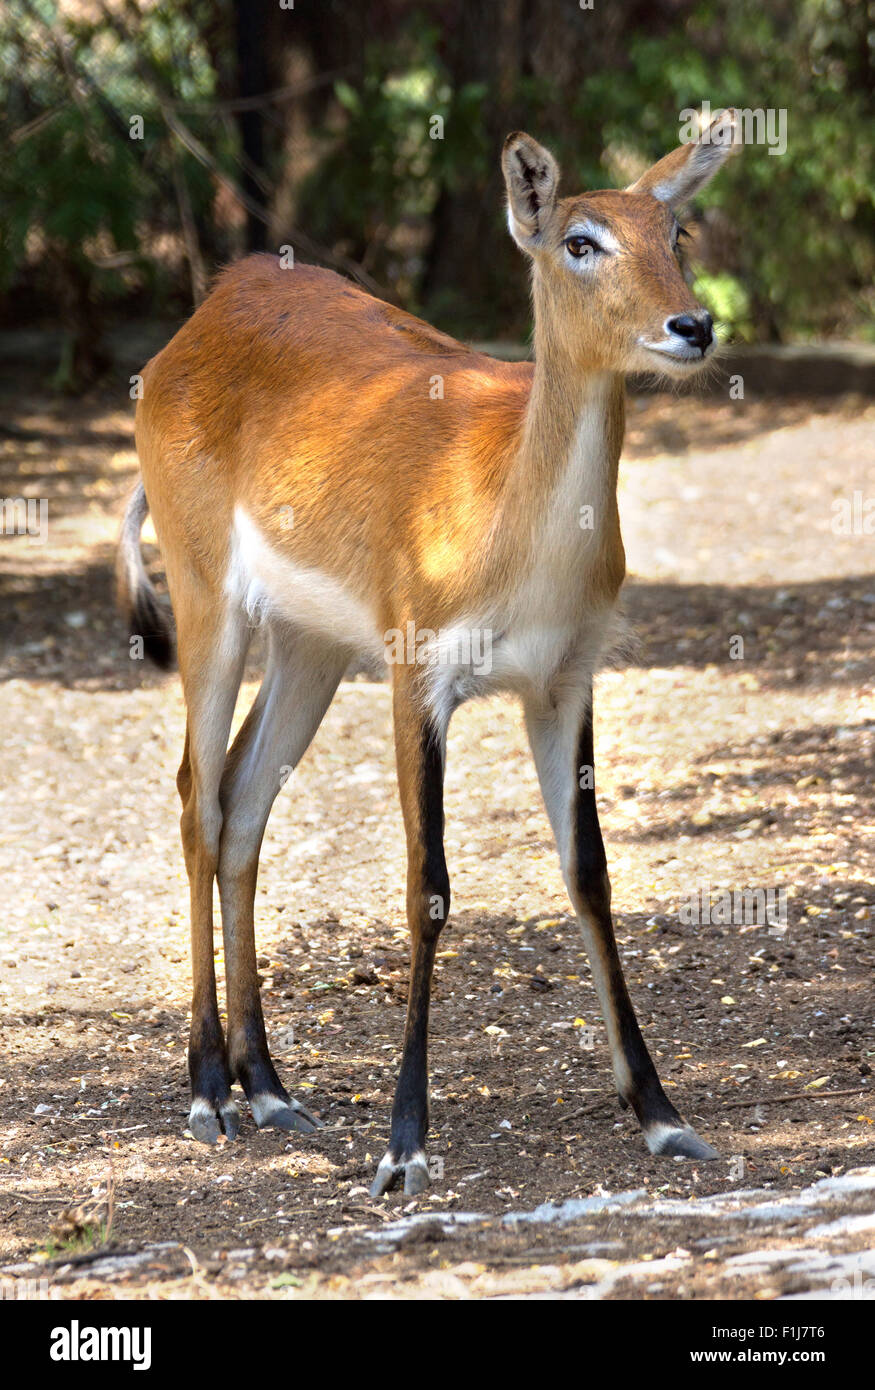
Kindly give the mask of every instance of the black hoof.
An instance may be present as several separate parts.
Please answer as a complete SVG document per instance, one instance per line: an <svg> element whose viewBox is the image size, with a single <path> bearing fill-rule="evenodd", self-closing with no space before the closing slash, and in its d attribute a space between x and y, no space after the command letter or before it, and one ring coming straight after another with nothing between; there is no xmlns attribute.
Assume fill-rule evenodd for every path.
<svg viewBox="0 0 875 1390"><path fill-rule="evenodd" d="M686 1125L674 1126L663 1123L651 1126L645 1133L645 1139L650 1150L656 1156L678 1156L701 1160L713 1160L721 1156L715 1149L699 1137L691 1127Z"/></svg>
<svg viewBox="0 0 875 1390"><path fill-rule="evenodd" d="M422 1150L397 1160L389 1149L379 1164L370 1192L371 1197L378 1197L394 1188L403 1177L405 1195L414 1196L425 1190L429 1185L430 1181L426 1158Z"/></svg>
<svg viewBox="0 0 875 1390"><path fill-rule="evenodd" d="M192 1103L189 1115L188 1126L193 1137L200 1142L208 1144L215 1144L222 1133L229 1140L235 1139L239 1131L240 1123L240 1114L235 1102L229 1098L224 1102L212 1101L197 1096Z"/></svg>
<svg viewBox="0 0 875 1390"><path fill-rule="evenodd" d="M308 1134L321 1127L321 1122L298 1102L290 1099L284 1100L270 1093L263 1093L250 1098L249 1102L253 1117L259 1129L272 1128L284 1131Z"/></svg>

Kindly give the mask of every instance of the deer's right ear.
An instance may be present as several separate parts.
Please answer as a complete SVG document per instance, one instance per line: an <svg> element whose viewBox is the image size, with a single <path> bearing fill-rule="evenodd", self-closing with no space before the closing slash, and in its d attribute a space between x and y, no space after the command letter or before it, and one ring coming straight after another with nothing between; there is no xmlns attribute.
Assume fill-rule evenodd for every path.
<svg viewBox="0 0 875 1390"><path fill-rule="evenodd" d="M523 251L531 251L536 244L555 207L559 178L559 168L552 154L524 132L513 132L505 141L502 153L502 167L507 190L509 231Z"/></svg>

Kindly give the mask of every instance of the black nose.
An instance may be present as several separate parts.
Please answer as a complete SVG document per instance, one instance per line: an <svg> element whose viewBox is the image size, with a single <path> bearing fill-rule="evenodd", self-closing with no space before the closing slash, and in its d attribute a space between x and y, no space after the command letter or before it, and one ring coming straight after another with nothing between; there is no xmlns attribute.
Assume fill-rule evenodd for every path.
<svg viewBox="0 0 875 1390"><path fill-rule="evenodd" d="M674 333L698 347L703 353L711 343L713 338L713 321L711 316L708 312L704 311L699 315L685 314L669 319L666 326L669 332Z"/></svg>

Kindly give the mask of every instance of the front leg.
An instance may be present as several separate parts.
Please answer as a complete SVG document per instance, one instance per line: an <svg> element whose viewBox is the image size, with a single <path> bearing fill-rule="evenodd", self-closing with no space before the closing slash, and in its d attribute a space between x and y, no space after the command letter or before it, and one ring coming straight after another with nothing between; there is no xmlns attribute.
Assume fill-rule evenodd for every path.
<svg viewBox="0 0 875 1390"><path fill-rule="evenodd" d="M633 1107L651 1153L708 1159L719 1155L688 1126L666 1096L641 1033L627 989L615 939L610 908L611 889L595 800L592 704L591 687L572 699L566 697L556 706L526 708L526 723L545 802L559 850L564 878L580 924L609 1041L614 1076L622 1104Z"/></svg>
<svg viewBox="0 0 875 1390"><path fill-rule="evenodd" d="M376 1197L393 1187L403 1177L405 1194L416 1195L429 1184L425 1147L428 1122L427 1040L431 981L438 937L449 913L450 890L443 845L443 782L446 730L438 728L423 707L415 668L406 665L396 667L393 703L398 780L407 841L407 914L411 940L411 959L407 1013L401 1065L393 1107L389 1147L378 1168L370 1193Z"/></svg>

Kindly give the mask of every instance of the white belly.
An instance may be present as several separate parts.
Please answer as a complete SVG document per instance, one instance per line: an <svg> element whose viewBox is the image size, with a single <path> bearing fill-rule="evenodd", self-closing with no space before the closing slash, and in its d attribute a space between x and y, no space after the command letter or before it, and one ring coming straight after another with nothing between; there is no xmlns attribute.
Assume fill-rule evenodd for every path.
<svg viewBox="0 0 875 1390"><path fill-rule="evenodd" d="M429 705L439 723L445 726L454 708L464 701L499 691L512 691L526 700L547 698L558 679L590 680L617 629L616 606L608 602L595 603L586 599L586 566L573 565L563 550L554 550L552 564L536 568L494 612L457 620L438 632L407 623L406 629L386 634L378 629L375 613L366 599L318 569L302 566L273 548L242 508L236 509L231 557L224 589L231 602L244 607L253 625L268 619L323 638L379 665L415 661L423 670Z"/></svg>
<svg viewBox="0 0 875 1390"><path fill-rule="evenodd" d="M253 626L265 620L278 620L296 629L320 636L367 657L380 658L383 649L374 614L368 602L351 589L318 569L299 565L272 547L245 511L238 506L235 513L230 563L224 587L231 601L244 607Z"/></svg>

